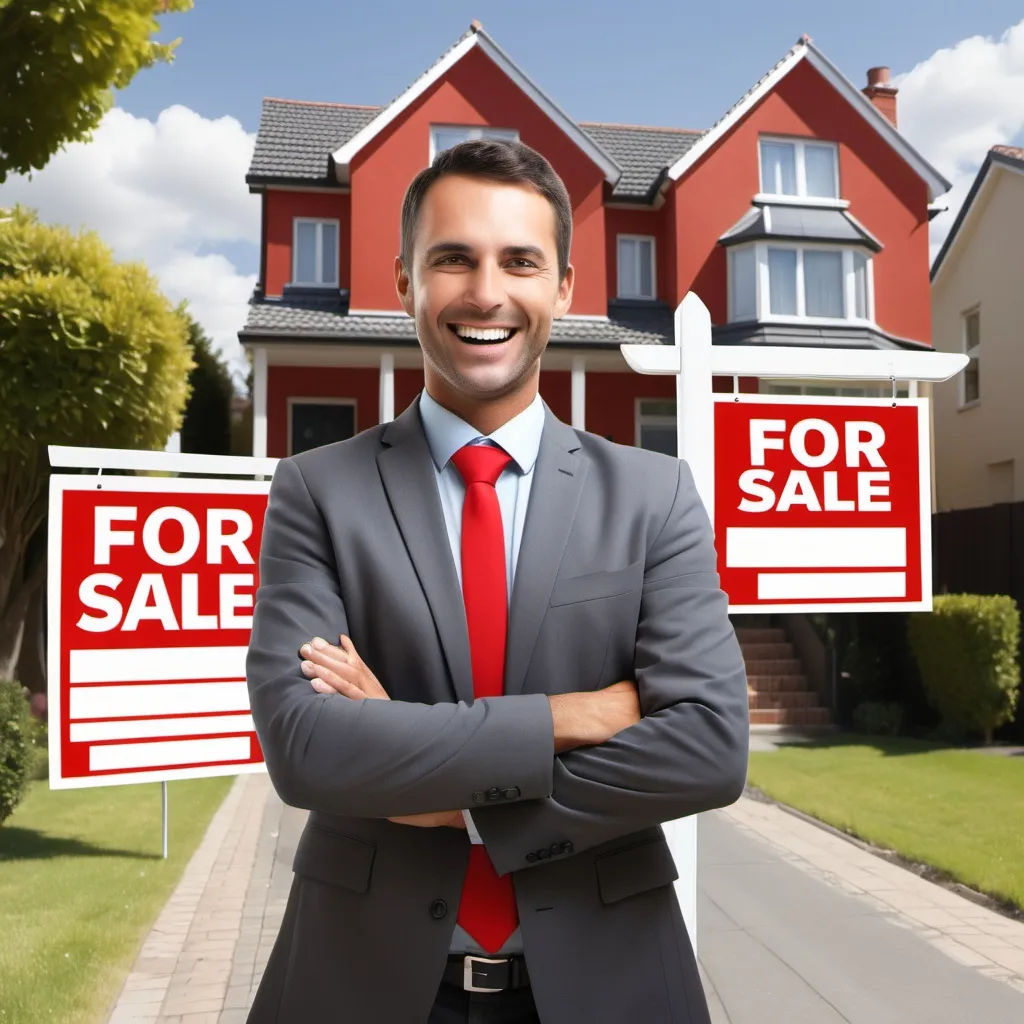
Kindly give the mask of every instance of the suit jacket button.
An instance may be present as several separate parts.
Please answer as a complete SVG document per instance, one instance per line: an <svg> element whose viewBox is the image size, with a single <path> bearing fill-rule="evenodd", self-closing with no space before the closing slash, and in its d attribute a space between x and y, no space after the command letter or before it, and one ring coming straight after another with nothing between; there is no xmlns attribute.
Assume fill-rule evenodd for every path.
<svg viewBox="0 0 1024 1024"><path fill-rule="evenodd" d="M474 803L483 803L486 799L486 794L482 791L473 792L472 799Z"/></svg>
<svg viewBox="0 0 1024 1024"><path fill-rule="evenodd" d="M562 852L567 854L572 853L573 847L572 843L569 841L565 841L562 845Z"/></svg>
<svg viewBox="0 0 1024 1024"><path fill-rule="evenodd" d="M550 855L550 849L542 849L537 851L537 857L540 859L547 859Z"/></svg>
<svg viewBox="0 0 1024 1024"><path fill-rule="evenodd" d="M538 854L535 852L531 852L526 855L526 860L530 863L536 862L538 859Z"/></svg>
<svg viewBox="0 0 1024 1024"><path fill-rule="evenodd" d="M431 903L430 910L431 916L436 919L441 919L445 917L447 913L447 903L442 899L436 899Z"/></svg>
<svg viewBox="0 0 1024 1024"><path fill-rule="evenodd" d="M555 843L550 848L550 852L552 856L556 856L562 853L564 848L563 844Z"/></svg>
<svg viewBox="0 0 1024 1024"><path fill-rule="evenodd" d="M501 792L498 788L494 787L487 791L487 799L490 801L495 801L501 798Z"/></svg>
<svg viewBox="0 0 1024 1024"><path fill-rule="evenodd" d="M521 790L517 787L512 787L504 790L504 796L506 800L513 800L519 797Z"/></svg>

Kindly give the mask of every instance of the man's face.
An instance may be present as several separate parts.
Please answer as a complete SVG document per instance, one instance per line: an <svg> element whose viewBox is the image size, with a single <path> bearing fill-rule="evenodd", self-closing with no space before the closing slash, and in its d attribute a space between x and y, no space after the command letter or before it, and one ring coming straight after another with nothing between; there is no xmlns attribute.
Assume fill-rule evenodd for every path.
<svg viewBox="0 0 1024 1024"><path fill-rule="evenodd" d="M455 411L475 409L503 398L522 395L526 405L536 392L540 357L548 342L552 320L564 314L571 304L573 271L559 282L554 211L547 199L529 187L492 182L460 175L445 175L433 184L423 199L408 268L396 259L396 286L405 310L413 317L424 356L427 385L431 395Z"/></svg>

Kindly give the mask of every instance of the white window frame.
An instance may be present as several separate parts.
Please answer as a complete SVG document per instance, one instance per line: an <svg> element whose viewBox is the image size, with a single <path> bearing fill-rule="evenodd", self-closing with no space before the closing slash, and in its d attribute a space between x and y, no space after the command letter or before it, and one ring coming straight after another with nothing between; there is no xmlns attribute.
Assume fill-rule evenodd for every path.
<svg viewBox="0 0 1024 1024"><path fill-rule="evenodd" d="M800 201L805 204L835 205L842 202L838 144L834 142L794 137L763 135L758 137L758 190L757 199L764 200ZM762 142L790 145L795 146L795 170L797 191L795 196L785 193L769 192L761 191L764 183L763 172ZM834 175L835 197L807 196L805 152L806 148L830 148L834 155Z"/></svg>
<svg viewBox="0 0 1024 1024"><path fill-rule="evenodd" d="M483 138L491 138L509 141L519 141L519 133L517 129L485 125L431 124L429 134L430 138L429 151L429 163L432 164L437 154L435 143L436 132L440 130L447 131L464 131L468 134L466 141Z"/></svg>
<svg viewBox="0 0 1024 1024"><path fill-rule="evenodd" d="M795 323L826 326L840 324L875 325L874 263L871 252L861 247L832 245L819 243L795 243L780 241L766 240L730 248L730 255L727 260L727 290L729 322L741 322L733 319L735 301L731 251L752 248L755 252L755 304L754 322ZM803 252L811 250L843 253L844 293L844 317L809 317L804 312L806 300L804 285ZM770 307L768 248L795 250L797 254L796 282L797 296L797 315L771 314ZM856 307L856 290L853 255L857 251L866 257L866 317L849 316L849 311Z"/></svg>
<svg viewBox="0 0 1024 1024"><path fill-rule="evenodd" d="M677 423L677 414L670 415L645 413L643 409L644 403L653 402L675 402L672 397L654 397L648 396L635 398L634 403L634 447L641 447L642 426L667 427L675 427Z"/></svg>
<svg viewBox="0 0 1024 1024"><path fill-rule="evenodd" d="M295 405L350 405L353 409L353 422L354 434L358 432L358 401L352 398L301 396L287 396L287 449L289 457L294 454L293 441L293 419L292 410Z"/></svg>
<svg viewBox="0 0 1024 1024"><path fill-rule="evenodd" d="M339 287L341 237L340 232L340 220L332 218L293 217L291 284L299 286L316 287ZM297 279L298 253L298 237L300 224L313 224L318 226L315 259L317 281L301 281ZM323 248L322 239L322 224L330 224L335 227L337 247L335 263L336 274L333 281L318 280L322 277Z"/></svg>
<svg viewBox="0 0 1024 1024"><path fill-rule="evenodd" d="M980 404L980 382L981 334L980 303L964 310L961 316L961 351L977 364L978 372L978 393L974 398L968 399L966 391L967 383L967 377L966 368L960 375L960 384L959 388L960 408L972 408ZM978 342L973 346L968 348L968 333L967 328L968 320L975 315L978 319Z"/></svg>
<svg viewBox="0 0 1024 1024"><path fill-rule="evenodd" d="M628 234L617 234L616 239L616 268L617 272L616 293L618 299L629 299L656 300L658 295L657 272L656 238L652 235ZM649 241L651 246L650 250L651 256L651 277L652 295L627 294L622 291L622 252L620 243L623 241ZM641 279L638 266L637 280Z"/></svg>

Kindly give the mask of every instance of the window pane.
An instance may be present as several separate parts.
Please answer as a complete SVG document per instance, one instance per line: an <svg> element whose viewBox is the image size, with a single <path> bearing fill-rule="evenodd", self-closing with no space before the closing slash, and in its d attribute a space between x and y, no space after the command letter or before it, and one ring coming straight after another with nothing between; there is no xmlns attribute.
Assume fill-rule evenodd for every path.
<svg viewBox="0 0 1024 1024"><path fill-rule="evenodd" d="M619 297L637 297L639 286L639 277L637 265L637 244L635 240L620 238L618 243L619 251Z"/></svg>
<svg viewBox="0 0 1024 1024"><path fill-rule="evenodd" d="M639 296L646 298L654 298L654 292L652 268L653 264L653 243L649 240L637 241L637 251L639 263Z"/></svg>
<svg viewBox="0 0 1024 1024"><path fill-rule="evenodd" d="M844 283L841 251L828 251L804 250L804 261L805 310L807 316L843 318L843 293Z"/></svg>
<svg viewBox="0 0 1024 1024"><path fill-rule="evenodd" d="M642 424L640 434L640 448L663 453L677 458L677 431L675 426L649 425Z"/></svg>
<svg viewBox="0 0 1024 1024"><path fill-rule="evenodd" d="M518 131L514 129L506 129L485 128L480 129L478 137L511 141L518 141Z"/></svg>
<svg viewBox="0 0 1024 1024"><path fill-rule="evenodd" d="M835 149L830 146L813 146L809 145L804 148L807 196L837 198L836 182Z"/></svg>
<svg viewBox="0 0 1024 1024"><path fill-rule="evenodd" d="M333 284L337 281L337 266L338 252L337 225L324 222L321 226L322 238L322 267L320 283Z"/></svg>
<svg viewBox="0 0 1024 1024"><path fill-rule="evenodd" d="M350 438L354 435L354 406L346 404L297 402L291 405L292 435L292 455L317 447Z"/></svg>
<svg viewBox="0 0 1024 1024"><path fill-rule="evenodd" d="M980 360L975 356L970 359L967 366L964 371L964 401L967 402L977 401L980 396Z"/></svg>
<svg viewBox="0 0 1024 1024"><path fill-rule="evenodd" d="M302 222L297 225L296 242L297 251L295 265L296 283L316 283L316 262L317 228L316 223Z"/></svg>
<svg viewBox="0 0 1024 1024"><path fill-rule="evenodd" d="M976 312L972 312L965 317L965 350L969 351L977 346L980 342L980 313Z"/></svg>
<svg viewBox="0 0 1024 1024"><path fill-rule="evenodd" d="M640 408L640 416L645 417L667 416L674 417L676 414L676 403L675 399L642 399L639 404Z"/></svg>
<svg viewBox="0 0 1024 1024"><path fill-rule="evenodd" d="M797 315L796 279L797 255L795 250L768 248L770 313L776 315Z"/></svg>
<svg viewBox="0 0 1024 1024"><path fill-rule="evenodd" d="M773 194L796 195L795 145L791 143L761 142L762 180L761 189L764 193Z"/></svg>
<svg viewBox="0 0 1024 1024"><path fill-rule="evenodd" d="M862 253L854 252L853 257L854 281L854 292L855 300L854 315L859 318L868 319L867 282L867 259Z"/></svg>
<svg viewBox="0 0 1024 1024"><path fill-rule="evenodd" d="M731 254L732 265L731 286L732 308L731 320L756 319L756 287L755 278L756 262L754 248L733 250Z"/></svg>
<svg viewBox="0 0 1024 1024"><path fill-rule="evenodd" d="M468 140L470 136L470 129L460 128L433 128L434 152L435 156L442 151L450 148L457 144Z"/></svg>

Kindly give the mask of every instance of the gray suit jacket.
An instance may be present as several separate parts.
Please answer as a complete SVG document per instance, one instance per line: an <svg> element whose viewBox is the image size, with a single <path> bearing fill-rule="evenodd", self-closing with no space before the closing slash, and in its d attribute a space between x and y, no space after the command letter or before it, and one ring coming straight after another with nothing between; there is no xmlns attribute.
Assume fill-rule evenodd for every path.
<svg viewBox="0 0 1024 1024"><path fill-rule="evenodd" d="M686 463L655 453L614 444L560 422L548 407L509 613L505 696L474 701L465 614L416 401L394 420L347 440L280 461L273 480L260 553L260 578L247 664L252 711L271 780L285 803L312 811L294 858L295 877L281 929L249 1017L250 1024L425 1024L437 992L454 928L470 844L464 830L396 825L386 817L469 807L498 873L513 873L525 952L543 1024L708 1024L708 1011L672 882L679 876L660 823L735 802L746 782L749 718L744 666L718 579L710 525ZM643 719L605 743L554 756L549 694L598 689L626 677L638 680ZM346 632L393 700L358 700L316 694L299 669L298 646L317 634L332 640Z"/></svg>

